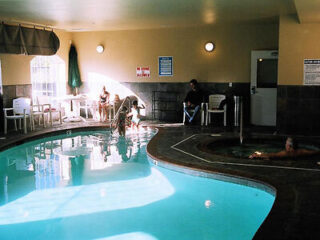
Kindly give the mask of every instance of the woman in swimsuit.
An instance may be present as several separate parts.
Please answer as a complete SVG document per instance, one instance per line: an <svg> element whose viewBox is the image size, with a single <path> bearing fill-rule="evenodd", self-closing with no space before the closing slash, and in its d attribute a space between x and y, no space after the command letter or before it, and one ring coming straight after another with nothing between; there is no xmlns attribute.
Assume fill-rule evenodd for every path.
<svg viewBox="0 0 320 240"><path fill-rule="evenodd" d="M106 114L105 118L105 122L108 118L108 112L109 98L110 95L108 91L106 91L106 87L104 85L102 91L102 93L101 91L99 102L99 111L100 121L102 121L104 120L103 117L103 108L105 112Z"/></svg>

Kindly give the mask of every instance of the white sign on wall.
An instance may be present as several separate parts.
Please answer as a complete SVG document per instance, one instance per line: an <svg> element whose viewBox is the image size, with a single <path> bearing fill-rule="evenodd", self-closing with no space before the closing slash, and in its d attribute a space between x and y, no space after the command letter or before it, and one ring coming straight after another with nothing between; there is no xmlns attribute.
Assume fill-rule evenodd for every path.
<svg viewBox="0 0 320 240"><path fill-rule="evenodd" d="M304 62L304 85L320 85L320 59L305 59Z"/></svg>
<svg viewBox="0 0 320 240"><path fill-rule="evenodd" d="M173 76L173 57L171 56L159 56L158 59L159 72L159 76Z"/></svg>
<svg viewBox="0 0 320 240"><path fill-rule="evenodd" d="M150 77L150 68L148 67L137 67L136 70L136 76L139 77Z"/></svg>

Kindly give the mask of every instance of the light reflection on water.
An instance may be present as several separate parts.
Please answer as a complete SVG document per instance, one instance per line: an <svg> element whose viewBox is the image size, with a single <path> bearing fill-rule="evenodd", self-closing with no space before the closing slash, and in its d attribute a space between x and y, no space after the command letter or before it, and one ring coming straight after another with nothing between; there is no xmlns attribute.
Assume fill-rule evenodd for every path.
<svg viewBox="0 0 320 240"><path fill-rule="evenodd" d="M47 138L51 140L45 142L37 141L13 148L1 153L1 172L10 172L14 177L9 177L13 179L22 175L35 176L35 189L44 189L48 188L82 184L83 179L83 175L91 171L106 169L119 164L129 162L147 162L146 158L139 158L140 149L146 145L148 140L154 133L150 130L141 135L137 134L127 137L114 137L108 131L100 132L91 132L84 134L76 134L69 136L65 136L61 139Z"/></svg>
<svg viewBox="0 0 320 240"><path fill-rule="evenodd" d="M127 180L117 181L104 181L100 183L88 184L63 188L51 188L40 190L35 190L20 198L0 207L0 225L20 223L45 220L65 217L69 217L86 214L90 214L98 212L111 211L130 208L141 207L168 197L174 193L174 189L165 177L156 168L151 168L151 172L149 176ZM133 194L136 197L132 198Z"/></svg>

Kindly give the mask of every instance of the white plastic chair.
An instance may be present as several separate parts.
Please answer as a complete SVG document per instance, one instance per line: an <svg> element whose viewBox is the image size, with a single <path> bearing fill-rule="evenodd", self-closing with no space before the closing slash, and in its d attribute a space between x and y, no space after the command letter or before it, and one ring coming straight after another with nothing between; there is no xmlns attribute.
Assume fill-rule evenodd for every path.
<svg viewBox="0 0 320 240"><path fill-rule="evenodd" d="M209 99L208 103L204 104L206 105L206 127L211 121L211 114L219 114L223 113L224 115L224 126L226 126L226 105L224 105L224 109L219 109L219 107L222 101L226 99L225 95L219 94L212 94L214 95L209 95Z"/></svg>
<svg viewBox="0 0 320 240"><path fill-rule="evenodd" d="M43 105L38 104L36 105L31 105L30 109L31 119L32 124L31 127L32 130L35 130L35 118L37 115L38 119L38 123L40 127L41 117L43 122L43 127L45 127L45 117Z"/></svg>
<svg viewBox="0 0 320 240"><path fill-rule="evenodd" d="M114 118L116 113L115 109L115 105L114 103L110 103L107 110L108 110L109 114L108 112L109 120L110 121L112 121Z"/></svg>
<svg viewBox="0 0 320 240"><path fill-rule="evenodd" d="M23 124L24 134L28 133L27 132L27 119L29 118L31 129L32 131L32 117L30 113L31 105L31 99L22 97L13 100L13 107L11 108L4 108L4 134L7 134L7 120L9 119L14 120L14 123L15 131L18 131L16 120L19 120L19 129L22 129L21 124L21 120L23 120ZM8 115L8 111L12 111L14 115Z"/></svg>
<svg viewBox="0 0 320 240"><path fill-rule="evenodd" d="M89 112L91 112L92 117L95 121L96 120L98 105L97 101L90 99L85 99L81 101L80 102L80 109L84 109L85 111L85 115L87 120L89 116Z"/></svg>
<svg viewBox="0 0 320 240"><path fill-rule="evenodd" d="M205 108L204 107L205 103L201 103L201 107L199 111L201 115L201 125L204 125L205 121L205 110L204 112ZM184 110L187 105L186 104L188 103L184 102L183 103L183 123L185 123L186 119L186 112L185 114ZM193 113L194 111L194 109L189 109L188 112Z"/></svg>
<svg viewBox="0 0 320 240"><path fill-rule="evenodd" d="M53 114L57 113L58 115L58 119L60 124L62 124L62 110L61 103L57 102L58 103L54 103L50 98L51 97L43 96L39 96L35 99L37 99L37 103L38 105L42 105L43 107L44 114L48 115L48 124L50 121L51 128L53 125Z"/></svg>

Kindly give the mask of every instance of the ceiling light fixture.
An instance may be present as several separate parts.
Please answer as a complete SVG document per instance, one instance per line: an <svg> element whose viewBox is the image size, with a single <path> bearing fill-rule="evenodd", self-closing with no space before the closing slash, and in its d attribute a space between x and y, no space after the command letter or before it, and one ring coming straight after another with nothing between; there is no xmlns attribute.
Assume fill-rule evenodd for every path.
<svg viewBox="0 0 320 240"><path fill-rule="evenodd" d="M212 42L207 42L205 45L205 50L208 52L212 52L214 50L215 46L216 45Z"/></svg>
<svg viewBox="0 0 320 240"><path fill-rule="evenodd" d="M103 45L99 45L96 47L96 51L99 53L103 53L104 49Z"/></svg>

